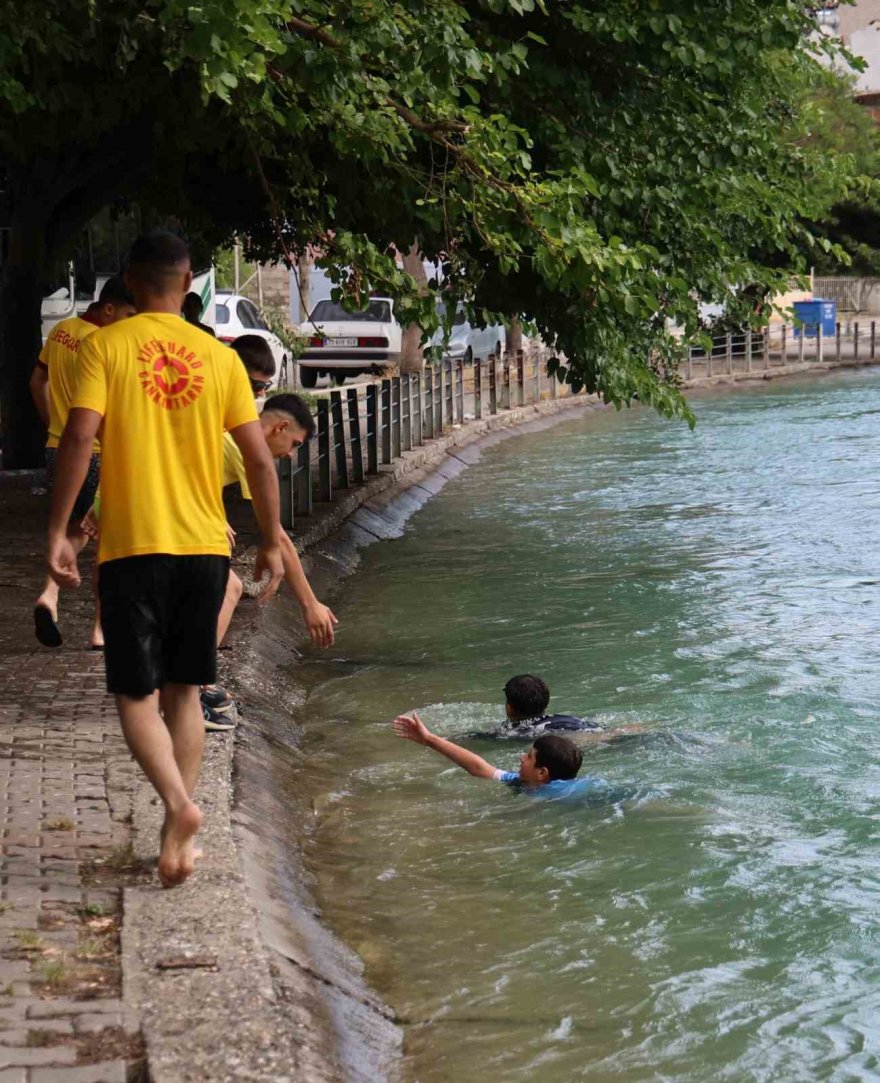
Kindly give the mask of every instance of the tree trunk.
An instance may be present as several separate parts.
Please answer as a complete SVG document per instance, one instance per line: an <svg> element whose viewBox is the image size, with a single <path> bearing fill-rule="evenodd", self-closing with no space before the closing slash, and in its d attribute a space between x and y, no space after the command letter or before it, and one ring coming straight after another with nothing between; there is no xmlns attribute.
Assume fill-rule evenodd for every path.
<svg viewBox="0 0 880 1083"><path fill-rule="evenodd" d="M42 346L41 327L41 307L46 266L46 218L26 211L13 217L9 238L9 246L0 275L0 428L2 432L3 468L7 470L42 467L44 460L45 430L34 406L29 387L30 376Z"/></svg>
<svg viewBox="0 0 880 1083"><path fill-rule="evenodd" d="M296 277L298 281L300 322L306 321L311 314L310 281L312 262L310 255L307 250L298 256Z"/></svg>
<svg viewBox="0 0 880 1083"><path fill-rule="evenodd" d="M506 325L506 353L516 355L517 351L523 349L523 341L522 326L520 322L517 318L512 318Z"/></svg>
<svg viewBox="0 0 880 1083"><path fill-rule="evenodd" d="M421 345L422 328L417 324L410 324L403 328L400 362L400 373L421 373L424 368L424 355ZM428 290L428 282L422 255L417 241L403 257L403 269L417 281L422 293Z"/></svg>

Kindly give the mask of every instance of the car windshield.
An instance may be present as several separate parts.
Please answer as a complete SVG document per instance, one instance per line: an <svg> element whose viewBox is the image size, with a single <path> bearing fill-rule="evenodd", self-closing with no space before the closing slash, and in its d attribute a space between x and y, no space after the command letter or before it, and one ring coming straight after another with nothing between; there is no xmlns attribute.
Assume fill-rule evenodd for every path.
<svg viewBox="0 0 880 1083"><path fill-rule="evenodd" d="M391 307L389 301L379 300L370 301L367 311L350 313L339 304L325 299L316 305L311 316L311 320L316 323L331 322L363 322L386 323L391 321Z"/></svg>
<svg viewBox="0 0 880 1083"><path fill-rule="evenodd" d="M227 324L230 319L230 315L228 307L225 304L217 303L215 305L215 320L216 324Z"/></svg>

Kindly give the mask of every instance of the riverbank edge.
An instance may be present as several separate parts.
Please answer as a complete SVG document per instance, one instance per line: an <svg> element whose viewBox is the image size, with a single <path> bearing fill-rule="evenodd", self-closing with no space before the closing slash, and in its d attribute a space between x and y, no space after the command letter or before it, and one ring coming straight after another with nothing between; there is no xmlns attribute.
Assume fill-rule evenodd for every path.
<svg viewBox="0 0 880 1083"><path fill-rule="evenodd" d="M210 859L184 892L147 893L138 888L127 889L123 947L126 1000L142 1018L152 1079L157 1083L183 1079L298 1079L321 1080L394 1078L402 1038L391 1011L364 985L360 960L324 927L310 897L308 877L286 834L270 831L275 811L254 798L271 760L296 757L297 726L278 727L278 720L303 708L307 694L289 674L305 630L288 600L262 610L247 604L234 628L232 652L224 659L230 685L245 704L246 716L235 738L212 737L201 786L209 826L205 840ZM294 536L318 595L331 601L334 588L357 568L359 549L373 541L398 536L409 517L493 443L605 407L593 397L545 401L468 423L410 453L365 485L341 495L336 503L308 518ZM866 367L871 361L809 362L764 370L696 378L684 384L686 390L709 391L743 383ZM154 851L160 813L145 791L134 814L135 851L142 857ZM202 964L177 971L172 985L156 971L156 961L170 946ZM246 543L249 513L233 508L230 515ZM247 551L241 565L249 568L253 553Z"/></svg>

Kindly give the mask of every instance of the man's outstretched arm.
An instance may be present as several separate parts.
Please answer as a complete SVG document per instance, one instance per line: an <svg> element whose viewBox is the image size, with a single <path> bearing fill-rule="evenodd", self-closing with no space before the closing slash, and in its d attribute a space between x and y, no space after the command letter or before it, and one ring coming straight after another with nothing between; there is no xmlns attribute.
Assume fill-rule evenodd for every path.
<svg viewBox="0 0 880 1083"><path fill-rule="evenodd" d="M466 749L429 731L421 721L418 714L414 712L411 716L407 715L398 716L393 722L392 726L396 735L433 749L438 752L475 777L491 779L495 778L497 769L481 757Z"/></svg>
<svg viewBox="0 0 880 1083"><path fill-rule="evenodd" d="M303 570L299 555L294 544L287 534L281 531L281 550L284 567L285 580L302 609L307 628L314 643L319 646L328 647L334 643L334 625L339 622L331 610L317 599Z"/></svg>

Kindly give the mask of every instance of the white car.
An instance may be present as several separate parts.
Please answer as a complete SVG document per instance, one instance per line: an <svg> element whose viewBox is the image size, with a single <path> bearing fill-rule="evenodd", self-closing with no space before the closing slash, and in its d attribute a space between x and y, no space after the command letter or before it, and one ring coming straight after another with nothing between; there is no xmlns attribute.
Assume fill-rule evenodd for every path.
<svg viewBox="0 0 880 1083"><path fill-rule="evenodd" d="M498 325L490 325L485 328L476 327L470 323L463 306L457 305L449 342L444 346L443 359L462 360L469 364L475 357L485 360L490 354L500 357L506 341L505 327ZM439 329L432 339L432 346L443 346L443 330ZM441 319L445 314L445 304L438 301L437 306Z"/></svg>
<svg viewBox="0 0 880 1083"><path fill-rule="evenodd" d="M280 373L282 366L288 359L287 351L279 338L270 330L258 309L248 298L231 292L222 290L216 292L215 309L215 329L218 340L229 344L242 335L256 335L266 340L271 348L276 364L276 377Z"/></svg>
<svg viewBox="0 0 880 1083"><path fill-rule="evenodd" d="M339 304L330 300L318 301L309 319L298 326L301 334L307 336L308 344L298 362L300 383L305 388L315 388L319 375L329 375L337 385L342 385L347 377L366 372L375 372L399 362L402 332L393 315L393 300L386 298L372 298L366 311L349 313Z"/></svg>

